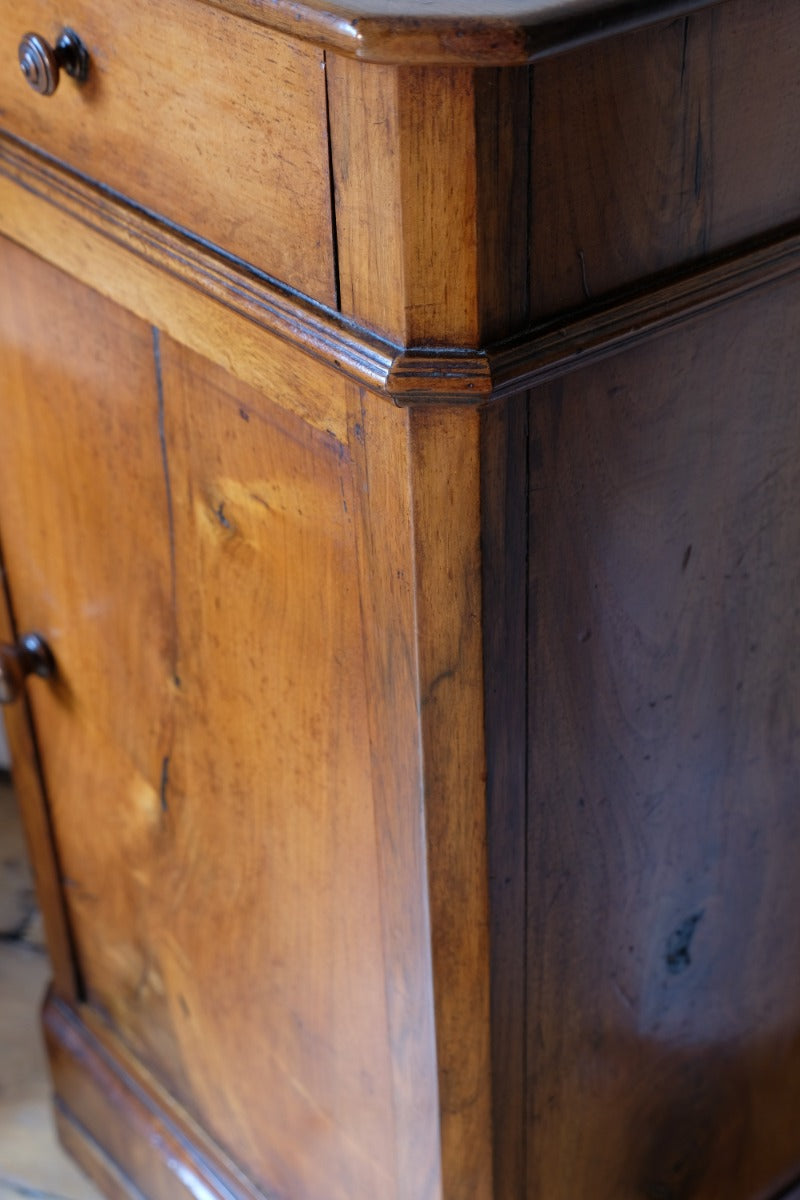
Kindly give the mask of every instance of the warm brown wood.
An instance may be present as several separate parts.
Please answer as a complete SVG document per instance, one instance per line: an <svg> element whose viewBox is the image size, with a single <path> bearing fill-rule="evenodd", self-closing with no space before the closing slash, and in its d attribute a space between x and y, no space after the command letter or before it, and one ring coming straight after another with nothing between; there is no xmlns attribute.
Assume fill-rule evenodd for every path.
<svg viewBox="0 0 800 1200"><path fill-rule="evenodd" d="M692 1196L698 1200L771 1196L800 1173L795 1117L800 1096L800 966L797 775L800 536L796 514L800 436L797 402L800 287L790 280L669 337L565 378L531 398L530 558L530 795L528 821L528 1195L562 1197Z"/></svg>
<svg viewBox="0 0 800 1200"><path fill-rule="evenodd" d="M480 413L412 411L410 422L414 539L416 574L420 700L432 951L441 1115L443 1193L450 1200L488 1200L492 1193L490 998L489 928L483 687L481 565Z"/></svg>
<svg viewBox="0 0 800 1200"><path fill-rule="evenodd" d="M0 481L5 547L19 621L46 633L59 663L61 686L31 693L87 995L203 1126L263 1188L298 1195L374 1196L392 1176L391 1099L363 675L340 665L360 662L362 637L353 530L352 484L341 445L165 339L154 339L148 327L19 251L5 247L5 268L25 280L3 313L4 443L10 464ZM301 1132L309 1123L326 1132L314 1155L305 1154ZM32 358L28 349L41 322L53 332ZM239 914L264 912L271 920L241 921ZM320 624L319 596L329 596ZM147 699L132 712L131 695Z"/></svg>
<svg viewBox="0 0 800 1200"><path fill-rule="evenodd" d="M480 335L476 288L477 210L475 171L474 73L466 69L455 71L366 67L345 58L327 56L342 311L401 344L442 344L475 345Z"/></svg>
<svg viewBox="0 0 800 1200"><path fill-rule="evenodd" d="M175 1103L110 1030L95 1023L86 1023L74 1009L50 995L44 1005L43 1022L51 1071L56 1090L55 1113L59 1135L90 1176L111 1200L136 1200L144 1194L156 1200L187 1200L198 1195L219 1200L235 1194L245 1200L258 1200L259 1192L224 1160L196 1126L191 1125ZM84 1009L83 1016L88 1019L92 1014Z"/></svg>
<svg viewBox="0 0 800 1200"><path fill-rule="evenodd" d="M19 802L30 859L34 871L37 897L42 913L45 934L55 987L60 995L74 1001L79 997L80 983L76 971L72 937L63 902L58 850L54 840L50 813L43 787L37 746L28 702L24 698L4 709L3 719L13 757L14 786ZM14 641L16 636L8 577L0 553L0 640ZM3 305L3 293L0 289L0 310Z"/></svg>
<svg viewBox="0 0 800 1200"><path fill-rule="evenodd" d="M317 0L274 0L268 5L259 0L206 0L215 6L372 63L448 65L518 65L563 52L574 46L682 16L718 4L720 0L510 0L484 0L480 7L457 0L408 0L401 8L388 0L358 0L345 6Z"/></svg>
<svg viewBox="0 0 800 1200"><path fill-rule="evenodd" d="M90 1181L99 1188L103 1196L111 1200L140 1200L141 1192L134 1188L112 1160L105 1153L102 1149L55 1099L54 1104L54 1122L59 1142L65 1151L74 1158Z"/></svg>
<svg viewBox="0 0 800 1200"><path fill-rule="evenodd" d="M691 318L696 311L727 302L744 291L764 286L800 267L800 238L795 227L779 230L775 238L745 242L697 267L652 280L631 296L612 297L600 305L539 324L473 352L450 346L434 349L403 349L270 283L253 279L244 271L145 215L129 209L8 139L0 140L0 228L194 349L201 351L248 383L274 391L281 386L277 355L292 363L291 374L303 378L311 370L301 357L263 337L260 331L276 337L359 382L384 391L397 404L482 404L539 383ZM484 331L515 328L527 303L524 263L514 249L522 233L511 220L496 226L488 218L491 188L484 184L481 261L500 263L510 254L520 270L486 271L500 282L485 290L480 304ZM283 392L281 401L315 424L344 436L341 426L334 425L324 397L309 385ZM487 116L495 137L504 129L496 111L504 93L487 80L486 91L494 94ZM506 140L506 153L512 156L500 178L517 178L513 144ZM517 72L509 90L519 102L519 77ZM121 252L121 245L135 253L135 259Z"/></svg>
<svg viewBox="0 0 800 1200"><path fill-rule="evenodd" d="M798 368L800 181L795 160L800 26L791 0L734 0L700 5L557 0L512 14L388 16L328 10L321 23L297 6L155 0L141 11L93 13L79 3L111 47L77 117L75 89L5 108L0 146L0 521L14 631L37 628L54 647L60 679L26 684L46 795L36 807L60 978L46 1018L62 1136L111 1196L310 1200L776 1200L800 1178L800 946L796 920L797 782ZM170 14L152 58L130 57L133 34L157 13ZM204 222L239 220L245 263L169 222L235 249ZM119 166L152 213L98 187ZM316 47L263 31L291 18ZM37 761L22 732L13 744L25 772ZM75 985L63 985L74 930ZM200 150L185 131L205 113Z"/></svg>
<svg viewBox="0 0 800 1200"><path fill-rule="evenodd" d="M354 508L364 624L364 654L378 866L381 882L381 923L386 964L387 1018L391 1042L397 1200L431 1200L442 1195L436 1041L431 960L423 788L424 753L420 737L420 671L417 648L418 595L413 537L412 497L408 485L411 466L410 413L392 408L379 397L350 388L349 440L356 474L356 493L366 498Z"/></svg>
<svg viewBox="0 0 800 1200"><path fill-rule="evenodd" d="M15 64L19 39L31 27L54 40L63 24L47 0L30 0L22 10L14 0L0 3L0 64L0 108L6 128L148 208L325 303L336 306L326 129L323 53L191 0L152 0L108 6L89 0L73 0L68 20L82 38L92 58L89 79L82 86L65 77L53 99L45 100L31 91Z"/></svg>
<svg viewBox="0 0 800 1200"><path fill-rule="evenodd" d="M373 370L387 371L392 355L383 356L373 339L363 338L346 353L335 328L312 319L310 328L298 332L308 306L287 304L286 292L261 286L245 272L225 268L216 255L197 251L181 236L115 203L99 198L92 186L79 187L71 176L39 166L36 157L0 141L0 158L9 173L0 172L0 230L177 340L230 370L238 378L272 396L282 407L295 412L316 427L344 439L346 431L345 409L332 407L325 392L313 386L316 375L313 359L322 342L326 344L323 356L352 367L352 373L372 379ZM285 344L290 335L312 358Z"/></svg>
<svg viewBox="0 0 800 1200"><path fill-rule="evenodd" d="M336 55L328 55L329 104L336 201L337 232L342 311L389 338L411 347L446 345L474 347L524 326L528 310L528 229L530 78L528 70L494 71L366 66Z"/></svg>
<svg viewBox="0 0 800 1200"><path fill-rule="evenodd" d="M800 95L797 61L800 53L800 10L788 0L771 0L765 7L748 0L733 0L679 21L591 46L534 68L532 93L533 169L531 224L532 315L536 317L581 305L655 272L686 263L797 218L800 207L800 162L795 151L796 110Z"/></svg>

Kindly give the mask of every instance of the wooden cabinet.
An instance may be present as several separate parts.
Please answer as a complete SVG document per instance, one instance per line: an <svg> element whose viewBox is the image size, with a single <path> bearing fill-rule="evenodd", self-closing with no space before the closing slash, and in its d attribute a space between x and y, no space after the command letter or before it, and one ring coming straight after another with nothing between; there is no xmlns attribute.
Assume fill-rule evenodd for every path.
<svg viewBox="0 0 800 1200"><path fill-rule="evenodd" d="M54 971L43 1014L61 1138L110 1197L199 1200L790 1200L800 1178L800 881L799 421L800 267L800 17L790 0L507 3L473 16L411 1L402 13L228 0L154 0L109 11L83 0L67 13L35 0L27 17L0 0L0 512L2 669L10 676L18 637L39 633L55 658L52 678L31 678L6 718ZM53 44L66 23L84 39L91 63L85 84L63 75L53 97L34 95L16 69L17 41L30 28Z"/></svg>

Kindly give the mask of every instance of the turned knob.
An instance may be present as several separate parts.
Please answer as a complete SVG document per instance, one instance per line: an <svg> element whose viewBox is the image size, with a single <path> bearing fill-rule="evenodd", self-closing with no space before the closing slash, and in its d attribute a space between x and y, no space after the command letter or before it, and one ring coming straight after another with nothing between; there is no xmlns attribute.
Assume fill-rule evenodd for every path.
<svg viewBox="0 0 800 1200"><path fill-rule="evenodd" d="M51 651L39 634L30 633L21 636L14 645L0 644L0 704L9 704L16 700L21 693L25 679L31 674L47 679L55 675L55 664Z"/></svg>
<svg viewBox="0 0 800 1200"><path fill-rule="evenodd" d="M18 53L20 67L29 85L38 93L45 96L53 95L58 85L61 67L78 82L83 82L88 75L89 63L88 52L78 36L70 29L63 29L54 48L45 39L36 33L26 33L20 43Z"/></svg>

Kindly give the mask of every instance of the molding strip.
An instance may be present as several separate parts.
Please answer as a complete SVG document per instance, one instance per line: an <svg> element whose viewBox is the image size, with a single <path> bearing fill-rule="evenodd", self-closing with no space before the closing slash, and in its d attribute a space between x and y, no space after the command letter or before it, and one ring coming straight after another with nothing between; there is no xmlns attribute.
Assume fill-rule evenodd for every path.
<svg viewBox="0 0 800 1200"><path fill-rule="evenodd" d="M800 270L800 234L796 226L775 235L774 240L751 242L700 266L662 280L650 280L647 289L592 307L564 320L547 322L526 334L488 349L492 400L530 388L668 332L754 290L765 287Z"/></svg>
<svg viewBox="0 0 800 1200"><path fill-rule="evenodd" d="M7 135L0 135L0 176L59 210L59 214L91 230L154 268L220 304L258 328L285 341L362 386L385 395L398 405L478 406L526 390L666 332L740 296L800 271L800 225L785 229L679 273L651 280L639 289L549 321L486 349L398 347L333 311L303 297L97 185ZM58 246L45 255L58 265ZM9 232L0 209L0 232Z"/></svg>
<svg viewBox="0 0 800 1200"><path fill-rule="evenodd" d="M347 321L338 314L278 284L206 244L10 136L0 134L0 175L155 267L220 302L262 328L331 365L362 385L382 390L398 348Z"/></svg>
<svg viewBox="0 0 800 1200"><path fill-rule="evenodd" d="M87 1173L103 1186L113 1181L118 1195L126 1200L147 1196L155 1200L264 1200L264 1196L184 1114L176 1103L147 1078L109 1031L96 1032L81 1019L81 1014L50 992L44 1007L43 1021L51 1070L56 1089L55 1104L59 1132Z"/></svg>

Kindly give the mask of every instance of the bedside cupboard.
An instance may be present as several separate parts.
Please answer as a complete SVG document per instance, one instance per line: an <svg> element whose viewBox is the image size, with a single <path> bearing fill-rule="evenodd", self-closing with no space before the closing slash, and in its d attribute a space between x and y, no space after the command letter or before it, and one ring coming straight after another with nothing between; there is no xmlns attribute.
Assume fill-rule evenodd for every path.
<svg viewBox="0 0 800 1200"><path fill-rule="evenodd" d="M0 691L53 967L43 1018L61 1140L110 1198L172 1200L790 1200L800 1175L800 7L786 0L359 0L340 8L315 0L0 0Z"/></svg>

